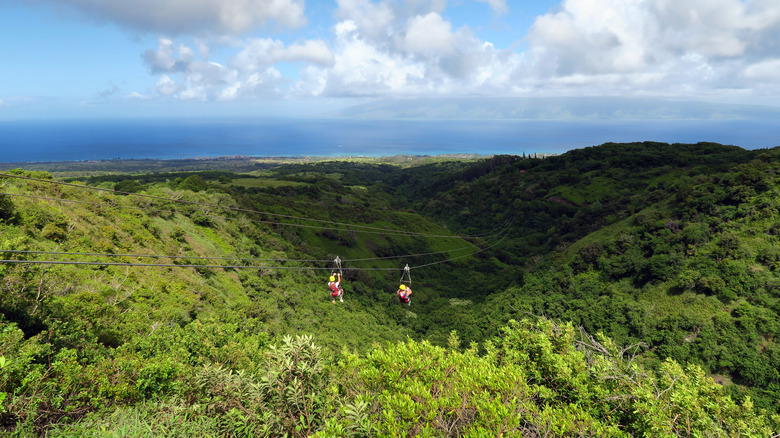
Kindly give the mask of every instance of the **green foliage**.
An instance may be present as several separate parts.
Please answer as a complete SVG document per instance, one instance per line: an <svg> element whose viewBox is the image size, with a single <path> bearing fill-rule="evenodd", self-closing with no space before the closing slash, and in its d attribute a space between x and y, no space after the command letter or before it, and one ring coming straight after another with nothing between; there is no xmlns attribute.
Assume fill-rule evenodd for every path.
<svg viewBox="0 0 780 438"><path fill-rule="evenodd" d="M214 437L225 436L219 432L218 418L207 416L202 407L196 406L189 406L176 400L168 400L160 402L145 402L130 406L122 406L113 411L99 412L87 415L84 419L74 424L62 425L55 429L47 431L47 436L57 438L95 436L116 438L129 437L158 438L157 437L173 438L185 436Z"/></svg>
<svg viewBox="0 0 780 438"><path fill-rule="evenodd" d="M60 225L50 222L45 225L41 231L41 237L58 242L60 242L66 238L67 234L66 232Z"/></svg>
<svg viewBox="0 0 780 438"><path fill-rule="evenodd" d="M652 436L766 436L779 429L772 418L780 392L779 260L780 166L777 151L749 151L715 144L677 145L641 143L603 145L543 159L502 156L474 161L412 159L413 165L336 161L278 166L271 172L250 175L216 172L102 175L87 180L109 190L103 192L7 178L2 181L8 193L77 201L70 203L7 196L0 198L0 252L20 261L50 257L6 252L12 249L114 254L71 257L78 260L191 265L195 268L161 268L4 264L0 271L0 430L19 436L147 435L262 436L447 436L451 435ZM332 260L338 255L343 259L387 258L345 265L345 303L331 303L320 271L308 270L236 269L239 259ZM395 271L364 271L356 268L398 269L407 260L414 269L415 297L412 307L400 307L393 295L398 277ZM436 238L375 233L333 222L438 235L489 233L482 239ZM521 321L501 330L508 319L539 313L568 323ZM139 190L156 198L110 193L118 187ZM332 267L326 264L287 262L287 268ZM53 175L17 170L15 174L49 180ZM488 250L465 258L472 244ZM121 254L159 254L158 260ZM343 348L346 352L338 362L330 356ZM290 219L298 216L316 220L304 224Z"/></svg>
<svg viewBox="0 0 780 438"><path fill-rule="evenodd" d="M14 203L12 201L9 196L5 195L0 195L0 223L15 223L18 219L18 218Z"/></svg>
<svg viewBox="0 0 780 438"><path fill-rule="evenodd" d="M205 180L201 176L196 174L197 175L191 175L184 179L179 185L179 189L184 190L188 190L192 191L197 192L204 190L207 186Z"/></svg>
<svg viewBox="0 0 780 438"><path fill-rule="evenodd" d="M2 414L6 412L6 410L4 406L3 407L3 403L8 393L0 391L0 414ZM5 367L7 362L5 356L0 356L0 371Z"/></svg>
<svg viewBox="0 0 780 438"><path fill-rule="evenodd" d="M137 193L143 189L143 185L136 180L125 179L116 183L114 186L114 191L118 192L127 193Z"/></svg>
<svg viewBox="0 0 780 438"><path fill-rule="evenodd" d="M328 404L328 397L325 391L329 376L325 373L321 349L315 345L310 335L294 338L288 336L284 338L279 346L271 346L266 356L265 371L260 373L260 381L258 387L264 401L263 410L265 417L266 430L270 435L309 436L320 427L324 419L325 409ZM271 411L275 415L268 415Z"/></svg>
<svg viewBox="0 0 780 438"><path fill-rule="evenodd" d="M479 354L476 344L461 352L454 334L447 349L422 342L409 341L376 349L365 356L345 354L339 367L344 371L337 388L348 400L317 436L481 436L485 434L513 435L594 436L769 436L779 426L777 417L769 418L754 410L749 399L741 404L736 403L698 367L692 365L685 369L673 361L665 361L656 372L636 363L635 348L619 348L609 339L601 336L597 339L567 324L559 325L543 318L534 322L523 320L503 329L501 336L486 344L484 354Z"/></svg>

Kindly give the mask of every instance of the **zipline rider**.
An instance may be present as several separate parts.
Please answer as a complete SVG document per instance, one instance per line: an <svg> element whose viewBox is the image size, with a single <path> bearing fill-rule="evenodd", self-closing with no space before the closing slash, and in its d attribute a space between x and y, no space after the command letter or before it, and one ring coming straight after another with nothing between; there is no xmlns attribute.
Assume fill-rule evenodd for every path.
<svg viewBox="0 0 780 438"><path fill-rule="evenodd" d="M410 296L412 293L411 287L403 284L401 284L397 292L399 299L402 304L404 303L408 305L410 305Z"/></svg>
<svg viewBox="0 0 780 438"><path fill-rule="evenodd" d="M342 277L340 273L333 272L329 278L328 287L329 287L333 303L336 303L335 299L338 297L339 301L343 303L343 288L341 287L341 283Z"/></svg>

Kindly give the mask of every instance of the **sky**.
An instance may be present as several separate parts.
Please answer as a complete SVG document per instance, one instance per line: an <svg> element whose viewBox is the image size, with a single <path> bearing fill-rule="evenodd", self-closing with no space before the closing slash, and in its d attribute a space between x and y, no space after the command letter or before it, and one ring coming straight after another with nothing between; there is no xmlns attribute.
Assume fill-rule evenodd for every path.
<svg viewBox="0 0 780 438"><path fill-rule="evenodd" d="M218 115L311 115L375 100L426 97L634 97L780 106L780 0L333 0L0 0L0 119L120 117Z"/></svg>

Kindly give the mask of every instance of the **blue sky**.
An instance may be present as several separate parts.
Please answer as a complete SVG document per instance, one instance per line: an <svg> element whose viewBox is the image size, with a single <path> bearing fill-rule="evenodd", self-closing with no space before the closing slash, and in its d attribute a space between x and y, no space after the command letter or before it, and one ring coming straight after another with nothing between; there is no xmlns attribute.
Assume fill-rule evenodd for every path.
<svg viewBox="0 0 780 438"><path fill-rule="evenodd" d="M47 118L222 115L308 115L374 100L419 97L507 96L524 97L650 97L780 106L780 4L777 0L573 0L562 1L460 0L345 0L328 1L280 0L0 0L0 120Z"/></svg>

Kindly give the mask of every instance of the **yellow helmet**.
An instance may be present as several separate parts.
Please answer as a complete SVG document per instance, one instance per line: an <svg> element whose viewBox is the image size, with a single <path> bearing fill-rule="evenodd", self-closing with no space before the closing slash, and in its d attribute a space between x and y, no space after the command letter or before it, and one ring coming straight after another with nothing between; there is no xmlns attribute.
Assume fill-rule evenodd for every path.
<svg viewBox="0 0 780 438"><path fill-rule="evenodd" d="M399 288L402 290L405 290L406 288L406 286L402 284L401 284Z"/></svg>
<svg viewBox="0 0 780 438"><path fill-rule="evenodd" d="M334 276L330 276L329 279L330 282L332 282L336 280Z"/></svg>

